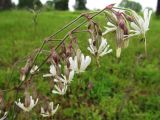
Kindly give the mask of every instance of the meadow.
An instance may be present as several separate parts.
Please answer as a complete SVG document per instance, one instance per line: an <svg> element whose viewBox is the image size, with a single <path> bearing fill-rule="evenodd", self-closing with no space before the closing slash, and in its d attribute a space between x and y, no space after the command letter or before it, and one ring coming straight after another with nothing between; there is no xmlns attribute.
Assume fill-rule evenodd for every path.
<svg viewBox="0 0 160 120"><path fill-rule="evenodd" d="M153 13L150 25L150 29L147 33L147 45L148 55L146 59L144 56L144 44L142 40L135 38L131 39L128 48L122 50L122 54L120 59L117 59L115 55L115 44L114 35L106 36L108 41L111 45L113 51L111 54L107 55L100 60L100 68L96 67L93 61L86 71L80 75L82 76L76 76L67 93L65 96L52 95L53 103L59 103L60 107L54 117L55 120L160 120L160 40L160 19L156 18ZM15 62L22 59L31 53L34 49L39 47L44 39L45 38L55 32L69 22L77 17L81 12L76 12L74 13L58 11L42 12L38 15L37 24L36 28L35 28L32 20L33 16L29 11L12 10L10 11L6 11L0 12L0 88L3 89L10 88L14 85L19 83L19 70L22 66L23 62L16 65L17 68L12 72L12 69ZM46 94L50 91L47 80L43 79L41 73L41 77L37 82L37 91ZM87 36L82 34L79 38L80 47L85 54L88 55L87 44L88 39ZM5 99L7 102L13 95L12 91L8 93L4 93ZM96 17L96 21L105 25L106 21L102 20L103 16ZM32 119L43 119L32 112ZM51 43L50 46L54 46Z"/></svg>

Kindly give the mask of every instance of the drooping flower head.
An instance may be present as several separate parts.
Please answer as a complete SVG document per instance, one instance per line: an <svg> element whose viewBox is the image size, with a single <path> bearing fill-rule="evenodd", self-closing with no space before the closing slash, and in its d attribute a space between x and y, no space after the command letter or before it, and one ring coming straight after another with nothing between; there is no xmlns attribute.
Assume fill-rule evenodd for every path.
<svg viewBox="0 0 160 120"><path fill-rule="evenodd" d="M37 104L38 103L38 99L37 97L36 101L31 97L33 96L26 95L25 100L25 101L23 104L19 98L17 103L17 101L15 101L15 103L16 105L20 107L20 108L26 112L28 112L32 110Z"/></svg>
<svg viewBox="0 0 160 120"><path fill-rule="evenodd" d="M38 66L36 65L34 65L30 71L31 74L33 74L37 71L39 71Z"/></svg>
<svg viewBox="0 0 160 120"><path fill-rule="evenodd" d="M69 85L64 82L57 82L59 83L55 85L55 89L53 90L52 91L53 95L54 94L64 95L66 93L68 86ZM57 79L56 78L56 80L57 80Z"/></svg>
<svg viewBox="0 0 160 120"><path fill-rule="evenodd" d="M136 11L131 11L131 13L133 17L133 22L131 22L131 26L133 30L131 31L135 32L136 35L141 35L139 34L145 35L145 34L149 29L149 25L151 17L152 11L153 10L145 9L144 12L144 16L142 17L135 12Z"/></svg>
<svg viewBox="0 0 160 120"><path fill-rule="evenodd" d="M50 64L50 73L48 74L43 75L43 77L53 77L57 75L57 72L56 67L53 63L51 66Z"/></svg>
<svg viewBox="0 0 160 120"><path fill-rule="evenodd" d="M107 16L110 16L108 17L107 18L108 22L107 23L107 27L105 27L106 29L104 33L102 34L105 35L110 32L115 32L116 34L116 56L119 57L120 57L122 47L123 48L124 48L128 47L129 41L130 40L126 39L126 35L127 37L129 33L128 23L125 17L126 17L124 12L120 12L114 11L113 13L107 12L106 11Z"/></svg>
<svg viewBox="0 0 160 120"><path fill-rule="evenodd" d="M45 108L41 107L41 115L44 117L50 117L54 115L58 109L59 105L59 104L54 108L53 102L50 102L48 105L47 109L43 109Z"/></svg>
<svg viewBox="0 0 160 120"><path fill-rule="evenodd" d="M77 49L76 54L76 56L74 58L72 57L69 58L70 65L70 69L74 70L76 73L80 73L85 71L85 70L91 62L91 57L87 56L85 58L84 54L81 53L80 49Z"/></svg>
<svg viewBox="0 0 160 120"><path fill-rule="evenodd" d="M98 48L95 46L92 39L89 39L89 45L88 50L95 56L100 56L101 57L113 51L111 50L113 49L108 48L110 47L107 42L107 40L102 37L101 40L101 42Z"/></svg>
<svg viewBox="0 0 160 120"><path fill-rule="evenodd" d="M1 120L5 120L7 117L8 112L4 112L4 113L0 119ZM0 114L1 116L2 112L0 109Z"/></svg>

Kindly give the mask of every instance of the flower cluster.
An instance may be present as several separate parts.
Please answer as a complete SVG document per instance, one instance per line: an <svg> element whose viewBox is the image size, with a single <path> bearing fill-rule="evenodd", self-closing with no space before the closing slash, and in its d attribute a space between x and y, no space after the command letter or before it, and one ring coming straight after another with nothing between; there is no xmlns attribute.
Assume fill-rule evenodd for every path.
<svg viewBox="0 0 160 120"><path fill-rule="evenodd" d="M67 61L68 61L69 66L65 65L61 65L60 66L59 61L56 65L55 58L52 60L52 65L50 67L50 73L48 74L43 75L43 77L52 77L54 82L56 83L54 87L56 88L53 91L52 89L52 93L56 94L63 95L66 93L68 86L71 82L73 79L75 73L80 73L85 71L85 70L91 62L91 58L88 56L85 57L81 52L80 49L77 49L76 55L73 57L69 57ZM62 66L64 66L63 69L62 71ZM57 57L56 58L57 60Z"/></svg>
<svg viewBox="0 0 160 120"><path fill-rule="evenodd" d="M16 105L20 107L20 108L26 112L28 112L32 110L36 105L38 102L38 97L35 102L32 97L32 96L27 97L29 96L27 96L26 100L25 98L25 103L21 103L21 101L19 98L18 103L16 100L15 103Z"/></svg>
<svg viewBox="0 0 160 120"><path fill-rule="evenodd" d="M125 48L128 47L129 42L129 38L139 35L143 35L142 36L145 40L145 52L146 50L146 38L145 34L149 29L149 24L152 12L151 10L145 9L144 12L144 18L143 18L134 11L129 9L125 9L127 10L120 12L115 11L111 13L110 11L106 11L107 21L108 19L107 25L108 26L104 28L106 29L105 32L102 34L105 35L111 32L116 32L116 43L117 47L116 56L119 57L120 57L121 53L121 48ZM125 13L126 11L130 13L128 16L126 13Z"/></svg>
<svg viewBox="0 0 160 120"><path fill-rule="evenodd" d="M41 109L41 115L44 117L49 117L54 115L58 109L59 105L59 103L55 108L54 110L53 102L50 102L45 110L42 106Z"/></svg>
<svg viewBox="0 0 160 120"><path fill-rule="evenodd" d="M149 29L149 25L152 12L152 10L146 9L144 11L144 18L143 18L136 13L136 12L132 10L131 12L133 17L133 22L131 22L131 29L132 27L131 32L135 33L132 35L143 35L144 38L145 34Z"/></svg>

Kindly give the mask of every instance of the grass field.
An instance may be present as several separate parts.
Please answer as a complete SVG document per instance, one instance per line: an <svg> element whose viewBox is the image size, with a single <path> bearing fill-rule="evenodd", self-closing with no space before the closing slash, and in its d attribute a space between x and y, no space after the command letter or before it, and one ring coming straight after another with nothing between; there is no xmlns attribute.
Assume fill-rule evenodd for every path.
<svg viewBox="0 0 160 120"><path fill-rule="evenodd" d="M101 67L98 69L93 61L87 71L81 74L81 76L76 76L67 93L65 96L52 95L53 103L59 103L60 107L54 118L57 120L119 120L160 120L160 19L157 19L153 14L150 26L150 30L147 35L147 41L148 57L144 59L144 44L136 38L132 39L128 48L123 50L121 58L117 59L115 56L115 48L113 35L107 36L108 41L113 49L113 53L102 58L101 61ZM19 67L23 67L19 63L17 66L17 71L15 70L11 80L9 81L13 65L16 61L21 59L30 54L34 49L39 47L43 39L59 29L73 19L77 17L80 13L58 12L59 11L51 12L41 12L39 16L36 31L34 30L32 18L32 14L27 11L8 11L0 12L0 88L5 89L19 83ZM44 94L49 94L50 89L48 83L45 79L40 79L37 83L37 88L38 92L42 92ZM79 38L80 47L85 54L90 54L86 49L88 40L87 36L82 34ZM7 102L13 96L13 92L8 93L4 93ZM100 23L105 23L102 15L95 20ZM42 119L42 118L36 116L33 111L31 119L37 118ZM93 83L93 89L88 89L88 83Z"/></svg>

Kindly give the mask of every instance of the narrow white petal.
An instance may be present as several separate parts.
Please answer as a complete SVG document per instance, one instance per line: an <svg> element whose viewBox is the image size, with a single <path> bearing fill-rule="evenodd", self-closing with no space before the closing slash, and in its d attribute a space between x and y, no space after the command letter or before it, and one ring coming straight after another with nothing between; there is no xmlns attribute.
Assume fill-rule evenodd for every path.
<svg viewBox="0 0 160 120"><path fill-rule="evenodd" d="M74 64L75 62L74 66L74 70L77 71L78 71L78 65L77 56L75 56L74 59Z"/></svg>
<svg viewBox="0 0 160 120"><path fill-rule="evenodd" d="M87 56L86 55L85 64L84 71L86 69L91 62L91 57Z"/></svg>
<svg viewBox="0 0 160 120"><path fill-rule="evenodd" d="M43 77L50 77L54 75L51 74L47 74L43 75Z"/></svg>
<svg viewBox="0 0 160 120"><path fill-rule="evenodd" d="M95 54L94 50L90 47L86 48L90 51L90 54L91 52L94 56Z"/></svg>
<svg viewBox="0 0 160 120"><path fill-rule="evenodd" d="M52 93L56 94L60 94L61 93L55 90L52 90Z"/></svg>
<svg viewBox="0 0 160 120"><path fill-rule="evenodd" d="M44 114L45 112L43 107L41 107L41 114Z"/></svg>
<svg viewBox="0 0 160 120"><path fill-rule="evenodd" d="M100 45L98 51L99 54L102 53L107 44L106 39L102 38L101 44Z"/></svg>
<svg viewBox="0 0 160 120"><path fill-rule="evenodd" d="M141 31L139 27L133 22L131 22L131 26L134 30L139 31Z"/></svg>
<svg viewBox="0 0 160 120"><path fill-rule="evenodd" d="M56 74L56 69L54 65L51 65L50 68L50 72L54 77Z"/></svg>
<svg viewBox="0 0 160 120"><path fill-rule="evenodd" d="M74 70L75 63L72 57L69 58L70 65L70 69Z"/></svg>
<svg viewBox="0 0 160 120"><path fill-rule="evenodd" d="M116 26L112 23L111 22L107 22L107 25L110 26L114 27Z"/></svg>
<svg viewBox="0 0 160 120"><path fill-rule="evenodd" d="M69 76L69 82L71 82L74 76L74 71L72 71L74 70L70 71Z"/></svg>
<svg viewBox="0 0 160 120"><path fill-rule="evenodd" d="M105 27L106 29L102 34L102 35L106 35L107 33L115 31L117 28L118 27L112 27L108 28L110 27Z"/></svg>
<svg viewBox="0 0 160 120"><path fill-rule="evenodd" d="M59 107L59 103L53 111L52 109L52 115L54 115L58 109Z"/></svg>
<svg viewBox="0 0 160 120"><path fill-rule="evenodd" d="M104 51L100 54L101 57L107 54L112 52L112 49L109 49L109 46L107 46Z"/></svg>
<svg viewBox="0 0 160 120"><path fill-rule="evenodd" d="M83 54L81 54L81 63L80 68L80 72L83 72L85 69L85 59Z"/></svg>

